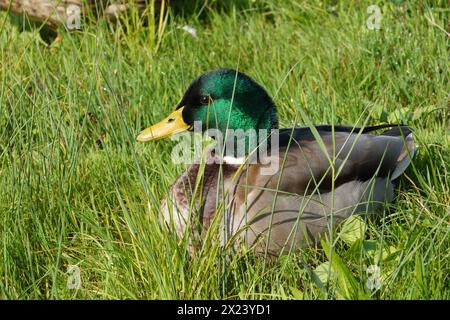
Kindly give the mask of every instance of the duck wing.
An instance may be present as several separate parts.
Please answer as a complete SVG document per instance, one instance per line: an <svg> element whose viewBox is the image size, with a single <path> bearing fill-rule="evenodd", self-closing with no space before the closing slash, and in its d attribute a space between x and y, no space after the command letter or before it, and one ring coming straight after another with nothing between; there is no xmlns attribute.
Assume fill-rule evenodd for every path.
<svg viewBox="0 0 450 320"><path fill-rule="evenodd" d="M261 165L249 169L255 172L250 173L249 177L256 177L253 182L255 186L272 188L298 194L307 194L314 190L327 191L349 181L366 181L374 177L389 178L391 181L399 177L408 166L415 151L411 128L405 126L385 125L362 128L346 126L316 126L314 131L309 127L280 129L278 154L273 152L267 159L261 158ZM269 166L279 167L276 174L264 174L264 170ZM374 134L373 131L388 128L392 128L379 134Z"/></svg>
<svg viewBox="0 0 450 320"><path fill-rule="evenodd" d="M336 225L354 213L377 211L383 203L391 201L393 197L393 186L391 181L399 176L406 169L414 153L414 143L411 129L405 126L399 126L385 131L380 134L374 134L375 130L387 128L384 126L371 127L363 129L343 126L317 126L314 131L307 127L280 130L280 135L278 153L272 151L266 158L260 157L260 163L250 165L243 172L231 191L233 202L227 218L227 230L229 235L240 234L258 252L263 252L267 249L275 254L285 247L300 247L310 241L316 243L320 237L332 224ZM274 167L278 170L274 173L267 169Z"/></svg>

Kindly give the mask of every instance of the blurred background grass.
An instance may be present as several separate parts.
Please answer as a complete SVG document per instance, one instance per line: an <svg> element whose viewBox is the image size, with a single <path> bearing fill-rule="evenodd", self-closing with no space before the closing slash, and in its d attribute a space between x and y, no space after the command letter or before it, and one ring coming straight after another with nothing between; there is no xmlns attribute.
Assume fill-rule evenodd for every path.
<svg viewBox="0 0 450 320"><path fill-rule="evenodd" d="M379 263L383 273L383 286L371 297L387 299L449 299L449 230L450 196L449 187L450 139L449 135L450 85L449 23L450 9L447 1L379 1L382 17L380 31L366 28L367 8L373 1L268 1L192 1L169 9L162 31L157 32L159 17L153 17L151 27L132 16L113 27L101 20L95 24L83 24L82 30L64 34L64 40L49 47L44 44L36 31L20 33L8 20L5 12L0 14L0 235L0 297L29 299L52 298L132 299L249 298L336 298L336 283L329 281L321 288L311 271L327 259L321 249L308 249L267 262L247 254L227 256L216 247L199 253L191 259L173 236L161 228L159 204L171 184L184 167L172 164L170 154L173 142L138 144L134 138L140 129L161 119L177 104L191 79L208 70L220 67L238 68L265 86L277 104L282 126L292 126L294 119L301 119L291 100L300 105L314 123L355 124L364 115L373 124L394 120L407 123L415 129L419 154L402 179L396 200L380 223L370 222L365 238L396 252L394 256ZM357 251L340 244L335 249L361 284L367 280L365 269L371 262ZM69 290L67 268L72 265L80 267L82 284L79 290ZM187 25L196 29L198 37L194 38L181 28Z"/></svg>

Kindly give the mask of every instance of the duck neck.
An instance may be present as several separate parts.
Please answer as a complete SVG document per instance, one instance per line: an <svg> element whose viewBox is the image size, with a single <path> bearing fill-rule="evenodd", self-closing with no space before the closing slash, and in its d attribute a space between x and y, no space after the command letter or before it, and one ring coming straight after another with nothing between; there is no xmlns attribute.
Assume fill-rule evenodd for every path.
<svg viewBox="0 0 450 320"><path fill-rule="evenodd" d="M248 157L257 154L257 149L261 147L266 148L266 146L270 146L271 140L271 129L278 129L278 122L276 110L273 106L270 106L261 113L258 118L253 120L254 125L246 129L228 130L225 137L224 136L223 153L225 162L232 163L238 163L245 160Z"/></svg>

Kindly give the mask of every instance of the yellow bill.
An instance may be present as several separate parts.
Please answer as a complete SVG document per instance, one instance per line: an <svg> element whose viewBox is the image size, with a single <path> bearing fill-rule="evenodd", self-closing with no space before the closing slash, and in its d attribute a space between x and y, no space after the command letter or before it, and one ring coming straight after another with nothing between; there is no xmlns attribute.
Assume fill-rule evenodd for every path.
<svg viewBox="0 0 450 320"><path fill-rule="evenodd" d="M141 142L142 142L162 139L184 131L188 130L190 126L185 123L182 116L182 112L184 108L184 106L172 113L166 118L160 122L140 132L136 139Z"/></svg>

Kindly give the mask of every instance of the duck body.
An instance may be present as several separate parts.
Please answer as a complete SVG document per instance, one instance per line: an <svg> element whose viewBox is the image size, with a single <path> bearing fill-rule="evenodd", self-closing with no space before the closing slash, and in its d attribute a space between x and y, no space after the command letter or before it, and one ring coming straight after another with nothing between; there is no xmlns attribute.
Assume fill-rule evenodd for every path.
<svg viewBox="0 0 450 320"><path fill-rule="evenodd" d="M385 203L392 201L394 194L394 182L408 166L414 153L414 143L411 129L405 126L387 125L362 128L343 126L323 126L279 129L274 106L264 89L247 76L230 69L220 69L208 73L195 80L188 89L175 112L158 124L141 132L137 139L141 141L152 140L185 130L191 130L194 119L226 131L231 126L238 127L253 123L254 129L268 129L277 131L277 147L251 161L235 163L213 152L209 153L204 164L193 164L175 181L162 205L162 212L167 226L181 238L190 235L201 238L213 226L221 245L226 246L242 243L259 253L266 252L273 254L301 248L309 244L315 244L322 235L335 227L343 220L353 214L372 213L380 211ZM217 120L215 124L201 114L213 104L217 106L214 110L215 114L228 112L229 121L225 129ZM233 96L237 105L230 109L224 101L231 100L231 91L228 87L230 80L234 79ZM251 95L256 95L257 106L252 105ZM373 131L384 129L379 135ZM195 243L189 249L196 250ZM275 167L275 171L267 169Z"/></svg>
<svg viewBox="0 0 450 320"><path fill-rule="evenodd" d="M335 154L334 166L339 173L333 176L329 160L308 128L284 129L285 134L293 132L291 146L280 145L280 152L269 161L261 158L261 163L240 165L215 162L211 154L202 172L200 164L191 165L177 180L171 188L169 198L163 202L163 215L168 226L174 228L180 238L186 234L186 230L197 232L199 223L205 232L209 227L214 218L219 214L219 236L221 245L225 246L232 239L238 243L242 241L259 253L265 252L267 246L269 253L276 254L285 249L297 249L309 244L315 244L320 237L352 214L380 212L386 202L391 202L394 196L394 181L408 165L414 147L411 128L405 127L395 128L378 135L367 133L359 134L359 128L335 127L334 135L328 125L315 127L327 148L329 158ZM260 173L269 163L279 162L276 174L267 175ZM199 175L203 176L200 192L196 193L195 188ZM335 143L335 153L332 147L333 134ZM222 212L219 208L226 208Z"/></svg>

